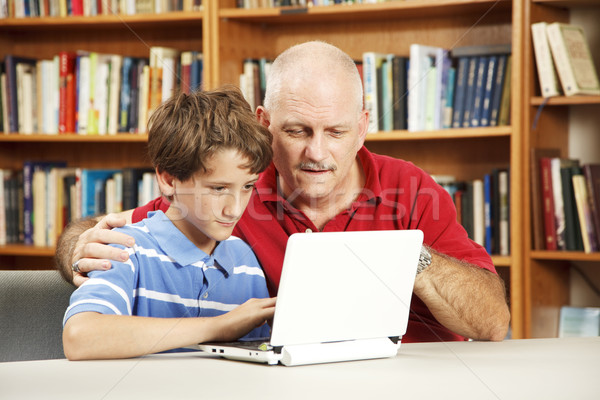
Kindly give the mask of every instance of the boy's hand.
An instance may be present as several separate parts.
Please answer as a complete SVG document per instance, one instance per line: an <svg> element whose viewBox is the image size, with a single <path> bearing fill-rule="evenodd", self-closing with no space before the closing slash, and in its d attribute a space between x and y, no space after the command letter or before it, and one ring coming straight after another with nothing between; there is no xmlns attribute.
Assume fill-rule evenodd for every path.
<svg viewBox="0 0 600 400"><path fill-rule="evenodd" d="M73 281L74 285L79 286L88 279L84 274L93 270L109 269L111 265L110 260L120 261L122 262L128 260L128 255L126 251L107 245L107 243L120 244L131 248L135 243L134 239L130 236L110 229L123 226L127 223L127 219L120 214L108 214L101 219L94 227L87 230L80 235L75 245L72 257L72 263L77 262L77 266L73 272Z"/></svg>
<svg viewBox="0 0 600 400"><path fill-rule="evenodd" d="M260 299L254 298L249 300L227 313L214 318L219 320L216 333L215 341L231 341L236 340L250 332L253 329L261 326L269 320L272 320L275 311L276 297Z"/></svg>

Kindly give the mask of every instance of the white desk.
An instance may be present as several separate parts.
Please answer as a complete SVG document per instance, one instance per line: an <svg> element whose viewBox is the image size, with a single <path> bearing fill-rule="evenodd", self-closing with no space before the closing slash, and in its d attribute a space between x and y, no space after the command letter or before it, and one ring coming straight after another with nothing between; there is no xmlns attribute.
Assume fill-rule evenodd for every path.
<svg viewBox="0 0 600 400"><path fill-rule="evenodd" d="M390 399L528 399L577 399L600 399L600 338L548 339L516 340L497 343L479 342L403 344L397 357L388 359L293 367L271 366L224 360L200 353L191 354L155 355L143 358L126 360L73 362L58 360L0 363L0 399L7 399L222 399L359 399L363 400Z"/></svg>

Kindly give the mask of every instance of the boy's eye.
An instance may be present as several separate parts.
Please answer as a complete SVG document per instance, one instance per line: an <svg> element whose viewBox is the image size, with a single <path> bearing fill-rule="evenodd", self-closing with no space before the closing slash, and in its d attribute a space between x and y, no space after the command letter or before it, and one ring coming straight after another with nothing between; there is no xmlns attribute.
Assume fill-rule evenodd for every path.
<svg viewBox="0 0 600 400"><path fill-rule="evenodd" d="M216 186L212 187L212 190L216 192L222 192L226 190L227 189L223 186Z"/></svg>
<svg viewBox="0 0 600 400"><path fill-rule="evenodd" d="M247 190L253 190L255 186L255 184L248 184L244 186L244 189Z"/></svg>

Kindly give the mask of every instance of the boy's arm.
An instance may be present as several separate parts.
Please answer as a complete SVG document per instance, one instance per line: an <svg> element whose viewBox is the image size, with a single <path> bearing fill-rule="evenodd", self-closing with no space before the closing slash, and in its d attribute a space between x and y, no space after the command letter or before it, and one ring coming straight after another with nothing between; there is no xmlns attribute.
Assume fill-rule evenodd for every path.
<svg viewBox="0 0 600 400"><path fill-rule="evenodd" d="M55 254L56 266L65 280L79 287L88 278L82 274L72 271L72 265L75 261L80 260L78 264L80 271L86 273L92 270L109 269L111 263L107 260L124 261L129 258L126 252L118 248L106 245L108 243L120 244L127 247L132 247L135 242L132 237L125 234L110 230L115 227L120 227L131 222L133 209L116 214L109 214L103 217L86 219L74 222L67 226L58 241Z"/></svg>
<svg viewBox="0 0 600 400"><path fill-rule="evenodd" d="M70 317L65 325L63 333L63 346L66 357L70 360L124 358L135 357L210 341L231 341L243 336L255 328L260 326L273 317L275 308L275 298L251 299L227 313L217 317L197 318L158 318L101 314L94 312L83 312Z"/></svg>

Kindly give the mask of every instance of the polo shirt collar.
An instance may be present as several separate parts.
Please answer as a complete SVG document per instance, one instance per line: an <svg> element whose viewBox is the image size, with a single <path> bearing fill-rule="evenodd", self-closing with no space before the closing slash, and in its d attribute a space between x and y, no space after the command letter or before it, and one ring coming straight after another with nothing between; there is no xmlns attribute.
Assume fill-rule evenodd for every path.
<svg viewBox="0 0 600 400"><path fill-rule="evenodd" d="M233 273L234 264L233 260L228 251L224 249L223 242L218 242L212 256L207 254L188 239L172 222L162 211L148 212L148 218L144 220L145 225L158 243L163 252L181 266L186 266L200 262L212 267L215 263L229 274Z"/></svg>
<svg viewBox="0 0 600 400"><path fill-rule="evenodd" d="M382 190L375 161L372 154L364 146L358 151L358 156L365 174L366 179L364 188L361 194L355 202L366 202L375 199L380 199ZM285 200L278 194L278 188L277 171L272 161L269 166L260 176L256 184L256 193L261 202L282 202Z"/></svg>

